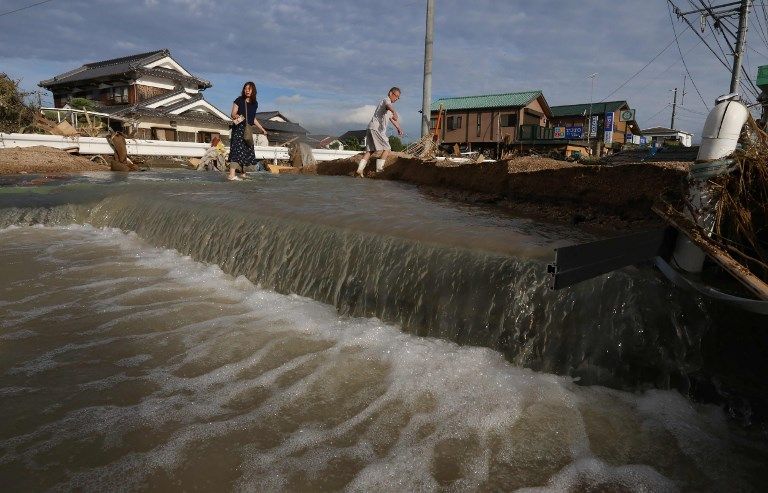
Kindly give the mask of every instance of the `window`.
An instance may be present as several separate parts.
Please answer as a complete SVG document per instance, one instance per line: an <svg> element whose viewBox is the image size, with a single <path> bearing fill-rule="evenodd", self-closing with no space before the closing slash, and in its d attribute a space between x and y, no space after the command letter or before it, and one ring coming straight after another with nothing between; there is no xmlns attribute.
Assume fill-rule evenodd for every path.
<svg viewBox="0 0 768 493"><path fill-rule="evenodd" d="M480 137L481 135L481 113L479 113L477 114L476 123L476 131L477 137Z"/></svg>
<svg viewBox="0 0 768 493"><path fill-rule="evenodd" d="M500 123L502 127L516 127L517 125L517 114L503 114L505 115L501 115L500 122L502 123Z"/></svg>
<svg viewBox="0 0 768 493"><path fill-rule="evenodd" d="M447 118L447 130L454 130L459 129L461 128L462 120L462 116L452 116Z"/></svg>
<svg viewBox="0 0 768 493"><path fill-rule="evenodd" d="M210 143L212 140L214 136L219 138L220 134L211 132L200 131L197 135L197 142L200 143Z"/></svg>
<svg viewBox="0 0 768 493"><path fill-rule="evenodd" d="M116 87L110 88L109 94L109 98L110 102L117 104L129 103L128 93L128 89L127 85L122 87Z"/></svg>
<svg viewBox="0 0 768 493"><path fill-rule="evenodd" d="M181 142L195 142L195 133L191 132L179 131L178 134L178 141Z"/></svg>

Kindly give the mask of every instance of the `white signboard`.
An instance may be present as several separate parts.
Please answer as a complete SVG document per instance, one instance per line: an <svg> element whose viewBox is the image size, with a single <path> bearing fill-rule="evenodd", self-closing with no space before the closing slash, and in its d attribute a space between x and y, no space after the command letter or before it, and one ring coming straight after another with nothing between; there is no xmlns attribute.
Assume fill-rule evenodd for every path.
<svg viewBox="0 0 768 493"><path fill-rule="evenodd" d="M553 137L556 139L561 139L565 137L565 127L561 126L555 126L553 132Z"/></svg>
<svg viewBox="0 0 768 493"><path fill-rule="evenodd" d="M598 121L598 117L599 116L596 115L592 116L589 133L591 138L597 137Z"/></svg>

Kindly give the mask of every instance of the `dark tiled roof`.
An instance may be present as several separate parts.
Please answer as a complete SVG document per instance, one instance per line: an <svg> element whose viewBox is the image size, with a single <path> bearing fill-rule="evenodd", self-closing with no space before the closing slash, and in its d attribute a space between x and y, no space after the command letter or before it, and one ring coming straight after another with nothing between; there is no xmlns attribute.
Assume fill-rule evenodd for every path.
<svg viewBox="0 0 768 493"><path fill-rule="evenodd" d="M166 93L147 100L142 101L135 105L106 106L100 107L99 111L105 112L120 117L126 117L139 118L143 116L148 117L208 122L209 123L226 124L230 123L229 119L223 119L218 116L208 113L193 111L189 111L182 114L171 114L171 112L190 104L204 99L202 93L192 94L190 99L185 99L172 103L171 105L157 108L150 108L149 105L168 98L184 93L183 89L170 93Z"/></svg>
<svg viewBox="0 0 768 493"><path fill-rule="evenodd" d="M173 103L171 105L160 107L167 112L171 112L194 102L199 101L204 99L201 93L191 94L191 99L182 99ZM142 106L146 106L144 103Z"/></svg>
<svg viewBox="0 0 768 493"><path fill-rule="evenodd" d="M165 56L169 55L169 51L166 49L123 57L85 64L80 67L40 82L39 86L46 87L65 83L91 79L109 75L116 75L126 73L136 68L138 62L146 63L150 63Z"/></svg>
<svg viewBox="0 0 768 493"><path fill-rule="evenodd" d="M131 106L133 107L126 108L121 112L115 114L115 116L122 117L127 117L135 119L139 119L143 117L168 119L173 120L210 123L218 125L226 125L230 122L208 113L192 111L177 115L173 115L166 112L165 108L159 109L155 109Z"/></svg>
<svg viewBox="0 0 768 493"><path fill-rule="evenodd" d="M354 138L358 140L358 141L362 141L366 136L368 130L356 130L348 131L337 138L342 142L344 142Z"/></svg>
<svg viewBox="0 0 768 493"><path fill-rule="evenodd" d="M650 128L644 129L641 131L643 135L652 134L673 134L679 132L693 135L689 132L681 130L672 129L665 127L652 127Z"/></svg>
<svg viewBox="0 0 768 493"><path fill-rule="evenodd" d="M178 89L168 92L160 94L151 98L140 101L139 105L143 106L147 106L160 101L182 94L186 92L184 88L178 88Z"/></svg>
<svg viewBox="0 0 768 493"><path fill-rule="evenodd" d="M266 120L260 119L262 118L257 118L260 124L268 131L279 132L305 135L309 132L298 124L290 122L278 122Z"/></svg>
<svg viewBox="0 0 768 493"><path fill-rule="evenodd" d="M590 103L582 103L580 104L551 106L553 117L581 116L590 114ZM602 114L615 111L625 107L629 108L628 102L624 100L622 101L613 101L607 102L591 103L591 114L593 115Z"/></svg>
<svg viewBox="0 0 768 493"><path fill-rule="evenodd" d="M336 137L330 135L319 134L307 135L304 140L310 145L315 148L323 148L335 141L339 139Z"/></svg>
<svg viewBox="0 0 768 493"><path fill-rule="evenodd" d="M288 121L290 121L277 111L268 111L266 112L257 112L255 115L257 119L262 120L267 120L276 116L280 116Z"/></svg>
<svg viewBox="0 0 768 493"><path fill-rule="evenodd" d="M204 88L212 87L212 85L209 81L193 76L187 76L178 72L177 71L161 67L155 67L153 68L142 68L138 69L138 73L142 74L158 76L158 77L167 78L174 80L193 83Z"/></svg>
<svg viewBox="0 0 768 493"><path fill-rule="evenodd" d="M134 73L152 75L188 82L195 83L203 87L211 87L211 82L194 77L186 76L176 71L160 67L146 69L142 66L170 55L170 51L166 49L155 51L85 64L80 67L56 76L50 79L39 82L40 87L48 88L90 80Z"/></svg>

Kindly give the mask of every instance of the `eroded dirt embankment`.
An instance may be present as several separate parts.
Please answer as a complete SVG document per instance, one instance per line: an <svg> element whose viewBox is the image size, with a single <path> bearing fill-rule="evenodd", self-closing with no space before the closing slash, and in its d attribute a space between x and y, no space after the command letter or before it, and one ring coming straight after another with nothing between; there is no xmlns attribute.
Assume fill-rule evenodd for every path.
<svg viewBox="0 0 768 493"><path fill-rule="evenodd" d="M21 148L16 147L8 148L0 148L0 175L9 174L32 173L32 174L63 173L91 171L108 171L110 167L92 161L85 157L71 154L59 149L45 146L33 146L35 147Z"/></svg>
<svg viewBox="0 0 768 493"><path fill-rule="evenodd" d="M476 203L494 204L527 216L606 229L641 229L662 225L661 221L650 208L662 194L672 199L679 198L688 163L635 163L612 166L584 165L538 157L521 157L507 161L458 165L447 162L424 161L400 156L389 158L384 172L376 173L369 167L366 171L368 178L396 180L416 184L426 193L441 197ZM319 163L315 166L303 169L302 173L326 175L353 175L356 168L356 158Z"/></svg>

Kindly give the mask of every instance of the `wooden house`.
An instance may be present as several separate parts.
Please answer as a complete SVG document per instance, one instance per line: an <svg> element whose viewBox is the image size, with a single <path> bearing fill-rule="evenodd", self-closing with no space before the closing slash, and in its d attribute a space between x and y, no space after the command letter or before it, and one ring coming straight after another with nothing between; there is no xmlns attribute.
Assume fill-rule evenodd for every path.
<svg viewBox="0 0 768 493"><path fill-rule="evenodd" d="M443 110L440 138L441 144L447 147L457 144L469 151L482 151L488 154L495 154L501 146L508 146L523 142L547 137L552 115L549 105L540 90L518 92L445 98L436 100L431 106L431 124L434 129L439 109Z"/></svg>

